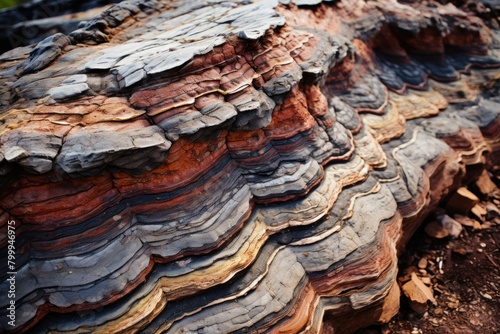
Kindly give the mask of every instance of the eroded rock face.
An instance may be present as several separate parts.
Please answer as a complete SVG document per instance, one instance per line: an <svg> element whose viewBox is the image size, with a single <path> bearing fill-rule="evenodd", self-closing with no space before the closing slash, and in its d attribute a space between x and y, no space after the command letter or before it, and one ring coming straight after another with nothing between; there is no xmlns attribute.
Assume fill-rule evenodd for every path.
<svg viewBox="0 0 500 334"><path fill-rule="evenodd" d="M375 322L388 321L398 308L397 253L430 210L461 182L468 166L500 164L499 31L477 8L456 8L453 4L344 1L156 1L126 1L111 7L70 34L59 33L29 47L15 49L0 56L1 155L1 224L4 231L8 220L16 221L16 329L1 321L2 330L46 332L154 333L305 332L346 333ZM0 316L5 319L8 300L1 299ZM7 237L2 233L2 249L7 247ZM2 292L8 287L2 276ZM8 271L2 259L2 274Z"/></svg>

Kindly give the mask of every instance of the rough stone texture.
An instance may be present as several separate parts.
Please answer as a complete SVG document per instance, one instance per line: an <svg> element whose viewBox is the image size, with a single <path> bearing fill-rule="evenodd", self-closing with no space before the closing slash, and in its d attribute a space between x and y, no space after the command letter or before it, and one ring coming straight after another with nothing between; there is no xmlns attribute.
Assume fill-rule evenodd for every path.
<svg viewBox="0 0 500 334"><path fill-rule="evenodd" d="M17 222L16 331L50 332L151 333L308 332L347 333L375 322L388 321L398 307L397 254L430 210L463 180L468 166L492 167L500 165L500 60L500 34L495 16L475 7L430 2L362 1L126 1L109 7L68 34L60 32L34 45L14 49L0 56L0 172L1 178L0 209L2 229L10 218ZM6 320L7 299L0 299L0 318ZM6 249L8 239L2 233L0 244ZM2 275L2 296L8 286ZM2 319L1 330L12 330ZM1 275L8 271L3 257Z"/></svg>

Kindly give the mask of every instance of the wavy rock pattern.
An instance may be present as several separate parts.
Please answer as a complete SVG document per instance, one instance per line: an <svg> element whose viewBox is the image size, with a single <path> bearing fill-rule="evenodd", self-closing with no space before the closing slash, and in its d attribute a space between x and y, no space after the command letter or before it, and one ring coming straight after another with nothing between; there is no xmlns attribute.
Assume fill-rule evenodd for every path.
<svg viewBox="0 0 500 334"><path fill-rule="evenodd" d="M10 218L17 222L17 252L16 329L1 321L1 330L44 332L153 333L307 332L347 333L372 323L387 321L398 310L399 290L395 281L398 252L432 208L463 180L467 167L500 165L500 32L492 14L490 22L479 9L427 2L365 1L128 1L113 5L66 35L62 31L32 46L14 49L0 56L0 157L2 229ZM5 320L7 301L1 299L0 317ZM2 233L0 244L6 249L8 239ZM2 276L1 290L8 286ZM2 274L8 261L1 261Z"/></svg>

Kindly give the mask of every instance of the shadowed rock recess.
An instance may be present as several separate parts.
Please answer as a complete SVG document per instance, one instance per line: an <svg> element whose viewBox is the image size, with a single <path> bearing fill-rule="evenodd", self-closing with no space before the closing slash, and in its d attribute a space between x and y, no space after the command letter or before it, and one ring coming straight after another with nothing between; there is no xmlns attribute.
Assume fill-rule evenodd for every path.
<svg viewBox="0 0 500 334"><path fill-rule="evenodd" d="M219 1L131 0L112 5L71 32L60 31L37 43L0 54L0 228L7 232L7 221L16 221L16 327L7 324L7 235L1 232L0 331L44 333L347 333L374 323L387 321L398 311L400 291L396 283L397 255L426 215L470 174L466 171L500 166L500 55L499 2L467 2L461 7L429 1L251 1Z"/></svg>

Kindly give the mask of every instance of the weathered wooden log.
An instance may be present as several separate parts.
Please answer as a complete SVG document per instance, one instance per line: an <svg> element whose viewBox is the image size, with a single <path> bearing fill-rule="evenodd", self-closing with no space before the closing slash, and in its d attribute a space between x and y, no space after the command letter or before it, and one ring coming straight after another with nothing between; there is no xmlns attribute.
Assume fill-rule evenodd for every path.
<svg viewBox="0 0 500 334"><path fill-rule="evenodd" d="M63 30L36 43L0 54L0 124L1 229L7 231L7 221L15 221L15 327L6 322L10 299L0 298L1 330L17 332L184 333L273 332L348 333L373 323L387 321L398 311L397 255L426 215L464 180L468 166L492 167L500 165L500 34L494 1L488 12L473 6L456 7L451 3L382 0L378 1L125 1L111 6L70 33ZM7 258L1 257L2 297L9 288ZM2 232L0 244L6 250L9 238Z"/></svg>

